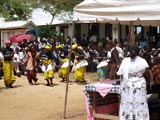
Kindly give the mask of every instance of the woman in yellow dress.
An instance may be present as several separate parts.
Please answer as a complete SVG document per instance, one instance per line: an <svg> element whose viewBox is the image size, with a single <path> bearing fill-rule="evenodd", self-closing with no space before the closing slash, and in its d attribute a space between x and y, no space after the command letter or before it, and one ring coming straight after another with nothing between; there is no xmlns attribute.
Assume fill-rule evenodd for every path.
<svg viewBox="0 0 160 120"><path fill-rule="evenodd" d="M68 58L64 58L60 60L61 66L59 70L58 69L58 74L60 78L62 78L61 82L67 81L67 79L69 72L69 66L68 68L69 64L69 59Z"/></svg>
<svg viewBox="0 0 160 120"><path fill-rule="evenodd" d="M58 70L58 74L60 78L61 78L63 79L59 82L63 82L68 80L67 79L69 72L69 64L68 51L61 46L63 45L57 45L56 48L56 50L59 56L60 60L59 61L60 65L58 66L60 66Z"/></svg>
<svg viewBox="0 0 160 120"><path fill-rule="evenodd" d="M52 86L53 85L54 71L54 59L53 54L51 50L51 47L48 45L46 45L44 49L40 55L40 57L42 61L42 70L44 73L44 78L47 82L46 86L47 85L48 86Z"/></svg>
<svg viewBox="0 0 160 120"><path fill-rule="evenodd" d="M13 60L14 50L10 47L11 45L11 41L10 40L6 40L5 43L6 47L4 48L2 52L4 57L3 66L4 79L4 83L7 88L11 88L14 86L12 86L15 81L15 79L13 67Z"/></svg>
<svg viewBox="0 0 160 120"><path fill-rule="evenodd" d="M74 78L76 79L75 82L81 83L83 83L81 84L86 83L85 78L84 80L85 71L86 73L86 68L88 64L88 62L84 59L85 55L83 49L82 48L77 46L78 45L72 45L72 49L75 55L75 61L74 61L72 70L74 73Z"/></svg>

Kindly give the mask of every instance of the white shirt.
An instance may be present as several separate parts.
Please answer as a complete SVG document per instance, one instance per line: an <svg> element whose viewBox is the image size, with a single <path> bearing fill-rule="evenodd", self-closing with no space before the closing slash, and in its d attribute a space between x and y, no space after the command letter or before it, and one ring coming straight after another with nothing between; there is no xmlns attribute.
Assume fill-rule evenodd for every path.
<svg viewBox="0 0 160 120"><path fill-rule="evenodd" d="M13 57L14 59L15 57L14 62L20 62L20 57L16 52Z"/></svg>
<svg viewBox="0 0 160 120"><path fill-rule="evenodd" d="M1 51L0 53L0 59L2 59L3 61L4 57Z"/></svg>
<svg viewBox="0 0 160 120"><path fill-rule="evenodd" d="M119 56L120 58L124 58L124 53L122 49L123 48L121 48L117 46L116 45L117 52L118 50Z"/></svg>

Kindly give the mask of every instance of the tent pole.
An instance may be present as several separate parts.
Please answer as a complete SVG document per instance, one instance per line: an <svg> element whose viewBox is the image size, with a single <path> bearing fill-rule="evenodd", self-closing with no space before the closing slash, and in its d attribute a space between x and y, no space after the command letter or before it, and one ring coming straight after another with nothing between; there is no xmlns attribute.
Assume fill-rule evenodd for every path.
<svg viewBox="0 0 160 120"><path fill-rule="evenodd" d="M134 41L135 38L134 33L134 29L133 22L131 20L129 27L129 38L128 45L130 46L131 45L135 45L135 39Z"/></svg>
<svg viewBox="0 0 160 120"><path fill-rule="evenodd" d="M69 79L70 70L71 62L71 58L72 48L73 38L71 38L70 48L69 57L69 64L68 68L69 66L69 71L67 77L67 82L66 86L65 95L64 107L64 111L63 118L66 119L66 113L67 103L68 93ZM74 36L75 23L73 20L72 25L72 30Z"/></svg>

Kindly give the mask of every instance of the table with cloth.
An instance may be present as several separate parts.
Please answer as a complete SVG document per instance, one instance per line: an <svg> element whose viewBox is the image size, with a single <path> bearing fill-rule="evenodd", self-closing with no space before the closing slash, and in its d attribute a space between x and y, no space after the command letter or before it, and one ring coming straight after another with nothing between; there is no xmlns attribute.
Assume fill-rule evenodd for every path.
<svg viewBox="0 0 160 120"><path fill-rule="evenodd" d="M104 120L108 119L113 120L117 120L119 119L118 115L119 109L119 103L120 85L120 81L118 80L113 80L111 81L105 81L93 83L85 85L84 90L85 96L86 94L86 104L87 116L87 120Z"/></svg>

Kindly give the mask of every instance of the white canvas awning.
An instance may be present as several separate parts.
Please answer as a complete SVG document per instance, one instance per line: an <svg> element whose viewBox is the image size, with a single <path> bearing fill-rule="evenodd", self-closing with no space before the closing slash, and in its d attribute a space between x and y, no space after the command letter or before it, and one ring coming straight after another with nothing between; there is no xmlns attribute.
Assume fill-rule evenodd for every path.
<svg viewBox="0 0 160 120"><path fill-rule="evenodd" d="M86 0L74 7L74 21L81 21L100 22L118 23L125 24L130 24L131 21L133 25L142 25L147 26L149 25L156 26L160 25L160 0Z"/></svg>
<svg viewBox="0 0 160 120"><path fill-rule="evenodd" d="M36 28L37 26L31 21L14 21L10 22L0 22L0 27L1 31L3 29L12 29L23 28L27 28L28 26L31 27L32 26Z"/></svg>

